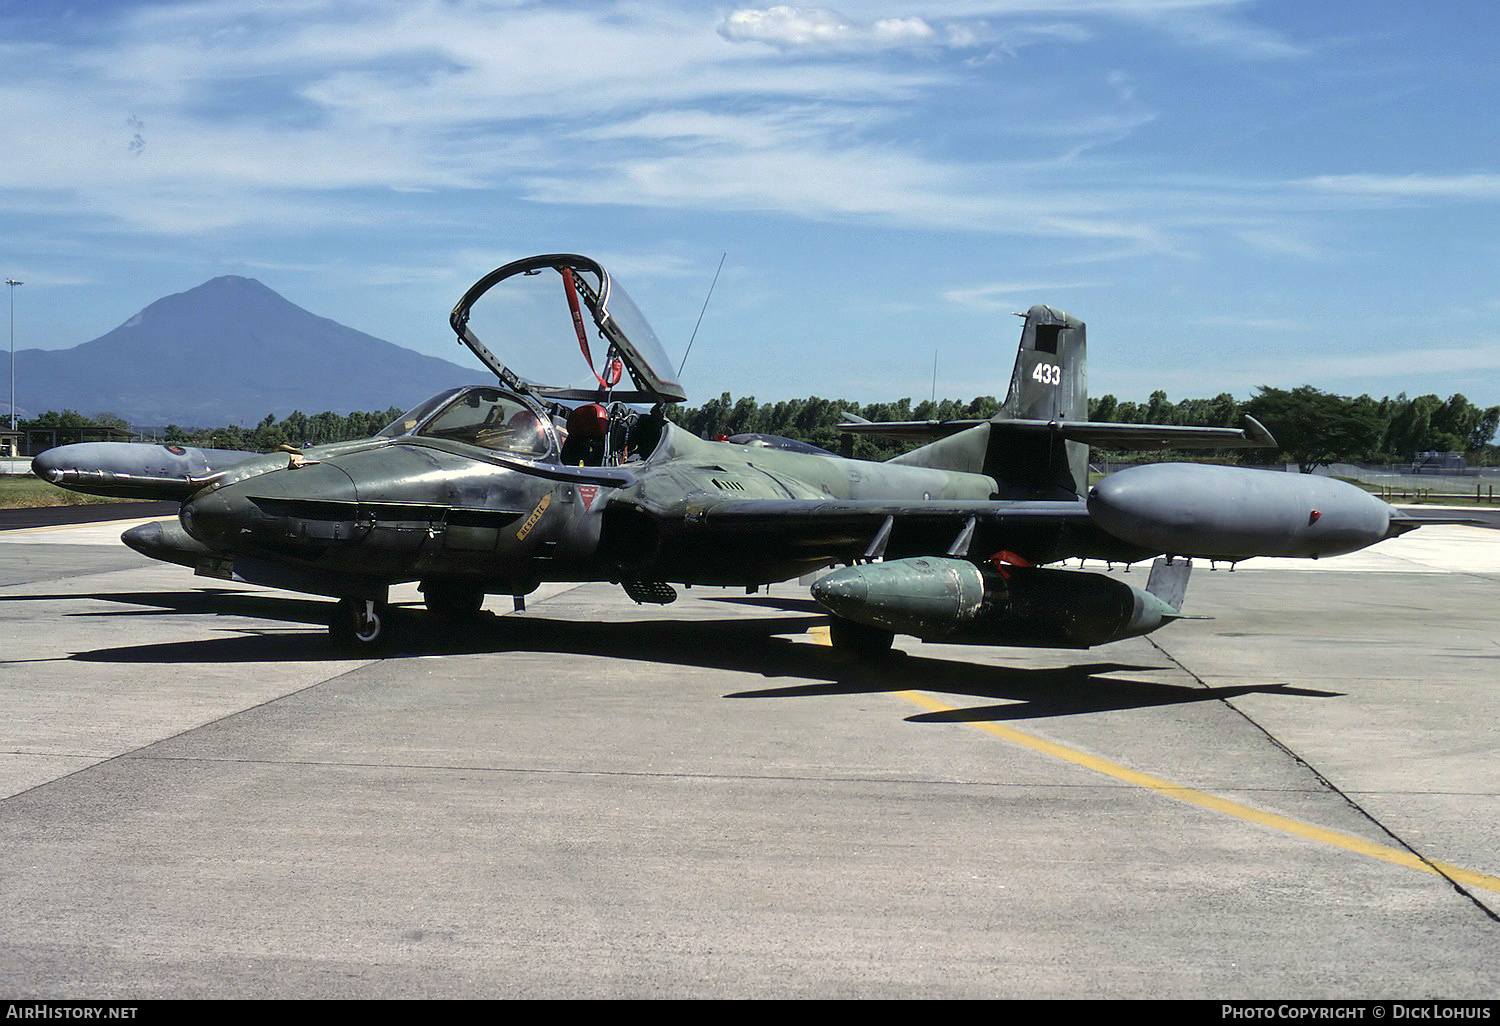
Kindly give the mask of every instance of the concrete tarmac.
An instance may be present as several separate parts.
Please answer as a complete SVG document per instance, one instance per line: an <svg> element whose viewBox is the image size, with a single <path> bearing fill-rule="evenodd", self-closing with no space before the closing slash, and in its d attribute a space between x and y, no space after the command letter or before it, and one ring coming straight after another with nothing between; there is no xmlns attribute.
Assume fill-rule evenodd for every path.
<svg viewBox="0 0 1500 1026"><path fill-rule="evenodd" d="M206 580L124 549L118 524L0 533L0 996L9 998L462 997L1029 997L1491 999L1500 991L1500 648L1500 534L1476 528L1431 527L1352 556L1315 563L1248 562L1235 572L1194 572L1187 611L1216 617L1085 652L939 646L898 637L901 656L878 666L845 659L826 646L826 620L794 584L757 596L695 588L670 607L636 606L610 585L546 586L520 615L493 597L486 620L461 633L436 627L405 588L400 651L380 660L340 657L326 642L324 600Z"/></svg>

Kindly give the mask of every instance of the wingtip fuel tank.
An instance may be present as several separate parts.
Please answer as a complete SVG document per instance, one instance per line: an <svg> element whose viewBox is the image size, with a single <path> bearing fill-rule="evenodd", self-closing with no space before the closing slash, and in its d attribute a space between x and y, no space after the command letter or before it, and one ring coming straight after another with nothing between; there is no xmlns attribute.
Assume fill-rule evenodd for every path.
<svg viewBox="0 0 1500 1026"><path fill-rule="evenodd" d="M253 452L213 449L167 444L120 442L86 442L59 446L42 451L32 460L32 470L35 475L55 485L84 493L111 497L182 500L199 490L217 474L258 454Z"/></svg>
<svg viewBox="0 0 1500 1026"><path fill-rule="evenodd" d="M1104 530L1124 541L1167 554L1236 561L1253 556L1314 558L1338 555L1361 549L1392 536L1393 507L1353 485L1332 478L1255 469L1194 464L1172 463L1132 467L1108 476L1091 489L1086 503L1090 515Z"/></svg>

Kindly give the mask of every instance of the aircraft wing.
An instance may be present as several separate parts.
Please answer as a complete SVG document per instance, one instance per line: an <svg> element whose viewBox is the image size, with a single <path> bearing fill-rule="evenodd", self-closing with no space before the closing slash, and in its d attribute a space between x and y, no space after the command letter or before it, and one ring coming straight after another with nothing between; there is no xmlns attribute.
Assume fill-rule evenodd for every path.
<svg viewBox="0 0 1500 1026"><path fill-rule="evenodd" d="M1094 524L1083 501L896 500L892 499L840 500L749 499L720 501L686 513L682 529L712 543L719 551L749 549L784 552L804 560L825 556L831 561L867 557L979 553L985 555L1004 549L1035 563L1049 562L1098 547L1091 542L1114 543Z"/></svg>
<svg viewBox="0 0 1500 1026"><path fill-rule="evenodd" d="M978 499L971 500L835 499L749 499L720 501L705 507L700 515L706 520L732 520L739 523L771 523L788 518L815 522L842 519L854 521L880 520L889 515L908 520L934 520L948 522L974 516L989 522L1058 521L1088 515L1083 501L1001 501Z"/></svg>

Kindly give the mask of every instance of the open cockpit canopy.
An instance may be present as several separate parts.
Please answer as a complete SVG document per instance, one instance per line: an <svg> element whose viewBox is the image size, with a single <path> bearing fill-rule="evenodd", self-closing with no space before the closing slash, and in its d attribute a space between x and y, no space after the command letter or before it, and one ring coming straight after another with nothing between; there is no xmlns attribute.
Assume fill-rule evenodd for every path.
<svg viewBox="0 0 1500 1026"><path fill-rule="evenodd" d="M591 258L570 254L550 254L513 261L478 279L454 308L449 320L459 339L509 388L545 399L647 403L684 401L686 395L654 331L625 291ZM494 292L485 305L484 330L511 359L518 351L532 376L523 377L509 368L480 338L472 323L478 300L503 282L507 288ZM618 388L627 373L634 387Z"/></svg>

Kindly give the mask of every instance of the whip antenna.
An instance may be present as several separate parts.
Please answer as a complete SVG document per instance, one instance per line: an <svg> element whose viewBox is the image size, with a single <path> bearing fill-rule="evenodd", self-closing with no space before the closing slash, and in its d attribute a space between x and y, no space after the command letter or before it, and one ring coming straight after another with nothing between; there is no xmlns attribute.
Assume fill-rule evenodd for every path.
<svg viewBox="0 0 1500 1026"><path fill-rule="evenodd" d="M679 380L692 346L715 287L727 255L727 250L722 256L696 323L677 373Z"/></svg>

